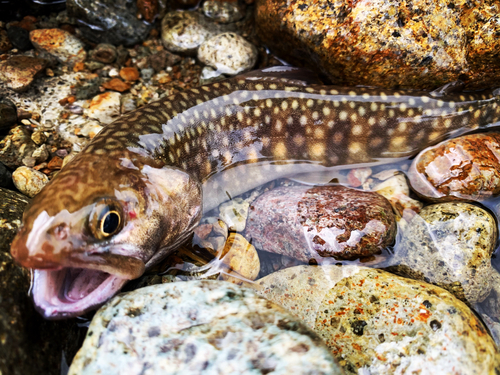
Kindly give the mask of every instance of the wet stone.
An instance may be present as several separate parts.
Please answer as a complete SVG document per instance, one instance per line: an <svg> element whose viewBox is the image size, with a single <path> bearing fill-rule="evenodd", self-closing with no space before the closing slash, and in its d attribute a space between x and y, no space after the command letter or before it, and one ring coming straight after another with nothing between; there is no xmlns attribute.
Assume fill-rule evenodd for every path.
<svg viewBox="0 0 500 375"><path fill-rule="evenodd" d="M471 304L483 301L488 295L492 287L490 276L494 271L491 265L491 256L494 250L498 233L495 219L486 210L468 203L450 202L426 206L402 230L401 241L395 246L390 271L419 280L424 280L446 289L465 302Z"/></svg>
<svg viewBox="0 0 500 375"><path fill-rule="evenodd" d="M110 64L114 62L117 56L117 52L116 47L111 44L105 43L101 43L96 46L90 53L90 59L99 62L106 64Z"/></svg>
<svg viewBox="0 0 500 375"><path fill-rule="evenodd" d="M184 12L177 11L173 12L167 13L163 19L161 25L161 35L164 46L170 51L179 53L194 54L202 43L213 34L199 21L201 16L197 13L188 11Z"/></svg>
<svg viewBox="0 0 500 375"><path fill-rule="evenodd" d="M202 9L205 16L212 19L216 22L225 23L231 23L240 20L244 15L244 11L238 2L227 1L217 0L208 0L203 3Z"/></svg>
<svg viewBox="0 0 500 375"><path fill-rule="evenodd" d="M152 26L137 18L138 9L135 0L68 0L66 5L68 14L76 19L78 27L81 31L84 37L95 43L109 43L115 45L132 45L141 42L145 40Z"/></svg>
<svg viewBox="0 0 500 375"><path fill-rule="evenodd" d="M0 98L0 134L6 134L11 127L16 124L17 120L17 109L14 103L9 100L4 98Z"/></svg>
<svg viewBox="0 0 500 375"><path fill-rule="evenodd" d="M473 200L482 200L500 194L500 144L500 133L494 133L467 135L442 142L421 152L414 160L410 168L408 176L413 189L422 196L434 200L457 198Z"/></svg>
<svg viewBox="0 0 500 375"><path fill-rule="evenodd" d="M3 53L9 51L12 47L12 45L9 39L7 31L3 29L0 29L0 53Z"/></svg>
<svg viewBox="0 0 500 375"><path fill-rule="evenodd" d="M68 32L61 29L53 28L55 29L38 29L30 32L30 39L36 49L41 50L57 58L57 60L66 65L72 66L80 62L84 62L87 57L87 52L85 51L83 43L77 38Z"/></svg>
<svg viewBox="0 0 500 375"><path fill-rule="evenodd" d="M61 374L61 364L63 359L69 363L81 344L82 330L77 327L75 320L52 322L44 320L35 310L31 299L28 294L30 283L30 270L18 266L9 254L11 243L20 226L23 212L29 201L24 195L0 188L0 336L0 373L7 375L44 374Z"/></svg>
<svg viewBox="0 0 500 375"><path fill-rule="evenodd" d="M121 69L119 73L121 78L126 81L136 81L140 78L139 71L134 67L125 67Z"/></svg>
<svg viewBox="0 0 500 375"><path fill-rule="evenodd" d="M21 27L17 26L10 26L7 30L8 36L13 46L21 51L25 51L34 48L32 44L29 37L29 31Z"/></svg>
<svg viewBox="0 0 500 375"><path fill-rule="evenodd" d="M240 285L242 281L237 277L240 276L247 280L255 280L260 271L260 262L259 257L253 245L251 245L242 235L235 233L230 233L223 248L216 256L223 264L227 265L228 270L221 275L221 279L233 282Z"/></svg>
<svg viewBox="0 0 500 375"><path fill-rule="evenodd" d="M245 228L248 214L249 206L249 202L241 198L237 197L220 205L219 208L219 218L226 223L230 230L238 232L242 232Z"/></svg>
<svg viewBox="0 0 500 375"><path fill-rule="evenodd" d="M35 78L46 66L46 61L44 60L33 57L19 55L15 55L6 60L7 61L0 62L0 80L8 87L17 92L21 92L26 91Z"/></svg>
<svg viewBox="0 0 500 375"><path fill-rule="evenodd" d="M27 156L31 157L32 153L36 148L36 146L32 140L29 132L23 126L18 126L10 130L9 134L4 139L0 141L0 162L11 169L15 169L23 164L22 160Z"/></svg>
<svg viewBox="0 0 500 375"><path fill-rule="evenodd" d="M201 62L216 69L219 73L234 75L253 68L257 60L258 54L256 47L247 41L240 35L233 33L222 33L206 40L200 47L198 51L198 57Z"/></svg>
<svg viewBox="0 0 500 375"><path fill-rule="evenodd" d="M84 81L79 81L75 86L74 93L77 100L90 99L96 95L100 92L99 88L102 82L100 76L92 79Z"/></svg>
<svg viewBox="0 0 500 375"><path fill-rule="evenodd" d="M173 66L181 61L181 57L165 50L163 50L151 55L148 58L150 66L157 72L161 71L167 67Z"/></svg>
<svg viewBox="0 0 500 375"><path fill-rule="evenodd" d="M38 194L49 181L48 177L45 174L28 167L23 166L16 169L12 175L12 177L14 184L19 191L25 195L31 198Z"/></svg>
<svg viewBox="0 0 500 375"><path fill-rule="evenodd" d="M191 281L162 284L146 287L115 297L99 310L92 321L85 341L70 368L69 375L80 375L101 373L111 375L125 372L130 375L166 373L192 374L254 374L258 373L275 374L342 374L331 355L319 338L302 324L294 320L290 314L278 306L258 296L251 290L221 281Z"/></svg>
<svg viewBox="0 0 500 375"><path fill-rule="evenodd" d="M500 369L500 354L489 334L473 312L461 301L445 290L427 283L403 278L380 270L354 266L329 266L320 267L312 266L298 266L274 273L258 281L255 286L260 294L289 310L321 336L347 374L395 374L410 373L433 374L496 374Z"/></svg>
<svg viewBox="0 0 500 375"><path fill-rule="evenodd" d="M87 116L94 119L98 120L102 124L108 124L112 122L117 119L120 115L120 100L121 94L117 92L105 92L105 93L95 96L92 100L89 107L86 111Z"/></svg>
<svg viewBox="0 0 500 375"><path fill-rule="evenodd" d="M306 262L313 258L320 263L323 257L333 257L337 259L353 259L380 253L380 251L394 242L396 231L396 221L390 204L383 196L370 192L365 192L338 186L309 187L305 186L294 186L292 187L280 187L263 194L251 204L245 233L245 237L258 249L288 256Z"/></svg>
<svg viewBox="0 0 500 375"><path fill-rule="evenodd" d="M102 86L106 89L122 92L129 90L131 86L129 83L125 82L118 78L112 78L112 79L103 83Z"/></svg>

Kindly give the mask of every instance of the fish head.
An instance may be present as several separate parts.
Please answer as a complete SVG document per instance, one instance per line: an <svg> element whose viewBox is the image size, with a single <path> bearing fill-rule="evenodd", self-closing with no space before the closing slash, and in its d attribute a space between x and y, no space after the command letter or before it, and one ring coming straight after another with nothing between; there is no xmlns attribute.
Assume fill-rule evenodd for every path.
<svg viewBox="0 0 500 375"><path fill-rule="evenodd" d="M23 216L23 224L11 246L11 254L20 265L34 269L32 292L36 308L47 318L56 319L80 315L101 305L119 291L127 281L139 277L171 248L185 239L199 220L201 212L201 189L199 184L184 171L160 165L145 164L135 156L122 158L118 160L104 160L96 155L79 155L58 174L32 201Z"/></svg>

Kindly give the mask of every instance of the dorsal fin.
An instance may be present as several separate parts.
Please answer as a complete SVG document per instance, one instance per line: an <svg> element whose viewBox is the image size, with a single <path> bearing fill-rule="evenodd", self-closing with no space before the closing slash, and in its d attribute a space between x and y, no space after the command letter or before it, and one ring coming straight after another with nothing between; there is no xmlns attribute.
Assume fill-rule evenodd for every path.
<svg viewBox="0 0 500 375"><path fill-rule="evenodd" d="M251 71L237 76L236 78L243 78L247 80L254 80L277 81L293 85L307 86L314 84L322 84L322 83L318 76L310 70L303 68L299 68L287 66L275 66L263 69Z"/></svg>
<svg viewBox="0 0 500 375"><path fill-rule="evenodd" d="M456 80L448 83L430 92L429 95L435 97L440 97L461 91L463 90L465 86L464 82L460 80Z"/></svg>

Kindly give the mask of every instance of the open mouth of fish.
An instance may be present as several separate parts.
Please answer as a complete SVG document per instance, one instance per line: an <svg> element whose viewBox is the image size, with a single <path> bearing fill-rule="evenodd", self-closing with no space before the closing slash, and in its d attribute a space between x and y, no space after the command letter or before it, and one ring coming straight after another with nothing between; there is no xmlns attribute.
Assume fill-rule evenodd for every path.
<svg viewBox="0 0 500 375"><path fill-rule="evenodd" d="M76 263L56 269L33 269L32 295L35 305L39 312L47 319L61 319L81 315L102 305L122 288L126 282L140 276L144 271L144 263L136 258L122 257L130 266L135 265L135 267L128 267L131 272L123 272L123 268L119 271L108 266L101 267L86 263Z"/></svg>

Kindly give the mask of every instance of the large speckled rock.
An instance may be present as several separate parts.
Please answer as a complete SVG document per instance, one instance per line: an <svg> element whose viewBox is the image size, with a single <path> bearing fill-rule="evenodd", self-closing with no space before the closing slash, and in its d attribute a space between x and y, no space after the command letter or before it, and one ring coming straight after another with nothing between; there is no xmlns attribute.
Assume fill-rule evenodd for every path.
<svg viewBox="0 0 500 375"><path fill-rule="evenodd" d="M44 60L33 57L19 55L15 55L4 61L0 62L0 80L8 87L14 91L18 92L22 92L27 90L35 78L46 66L46 61Z"/></svg>
<svg viewBox="0 0 500 375"><path fill-rule="evenodd" d="M61 364L63 360L70 360L80 346L83 330L77 327L75 320L52 322L44 320L35 310L28 292L30 285L30 271L17 265L9 253L11 243L21 224L22 213L29 200L20 194L0 188L0 375L19 375L34 374L49 375L61 373Z"/></svg>
<svg viewBox="0 0 500 375"><path fill-rule="evenodd" d="M423 150L413 161L408 174L410 182L414 190L420 195L433 200L456 198L479 200L485 199L500 194L500 133L495 133L467 135L442 142L435 146Z"/></svg>
<svg viewBox="0 0 500 375"><path fill-rule="evenodd" d="M0 161L6 166L13 169L23 165L22 160L26 157L31 157L32 153L36 150L36 144L32 141L31 136L28 130L21 126L19 126L10 130L9 134L4 139L0 141Z"/></svg>
<svg viewBox="0 0 500 375"><path fill-rule="evenodd" d="M320 263L323 257L334 257L338 259L351 259L376 254L394 242L396 231L396 223L391 204L383 197L375 193L355 190L340 186L324 186L318 187L295 186L291 187L280 187L263 194L251 204L246 228L245 235L258 249L288 256L306 262L313 258Z"/></svg>
<svg viewBox="0 0 500 375"><path fill-rule="evenodd" d="M256 285L260 294L290 310L323 338L348 374L462 374L497 374L500 369L500 355L492 339L474 313L461 301L444 289L422 282L403 278L380 270L354 266L298 266L274 273L258 281Z"/></svg>
<svg viewBox="0 0 500 375"><path fill-rule="evenodd" d="M491 290L490 276L493 270L491 263L491 256L495 248L498 235L497 226L494 218L485 210L472 204L456 202L448 202L425 207L418 215L413 217L409 224L402 230L401 240L394 249L394 256L391 260L390 270L404 276L426 281L447 289L460 299L471 304L483 301Z"/></svg>
<svg viewBox="0 0 500 375"><path fill-rule="evenodd" d="M496 63L500 40L496 36L500 30L497 1L417 0L410 2L394 0L356 1L341 0L337 1L321 0L313 2L302 0L292 2L275 0L257 0L256 15L258 35L278 55L294 65L305 65L322 71L338 84L381 86L389 87L434 88L458 79L464 79L471 88L498 87L500 83L500 66Z"/></svg>
<svg viewBox="0 0 500 375"><path fill-rule="evenodd" d="M43 173L28 167L22 166L13 171L12 177L14 184L19 191L31 198L38 194L49 181L49 178Z"/></svg>
<svg viewBox="0 0 500 375"><path fill-rule="evenodd" d="M317 336L280 307L256 295L254 291L223 282L205 280L164 284L139 289L127 294L118 295L98 311L90 325L86 340L71 366L69 375L104 374L108 375L125 373L130 375L175 374L211 374L215 375L232 374L342 374L325 346Z"/></svg>
<svg viewBox="0 0 500 375"><path fill-rule="evenodd" d="M46 52L53 56L62 63L68 65L72 66L77 63L85 61L87 54L81 41L77 38L65 30L55 28L53 29L37 29L30 32L30 39L36 49Z"/></svg>
<svg viewBox="0 0 500 375"><path fill-rule="evenodd" d="M164 46L170 51L191 54L196 52L199 46L213 34L201 20L201 15L195 12L183 12L177 11L166 14L161 23L161 35Z"/></svg>

